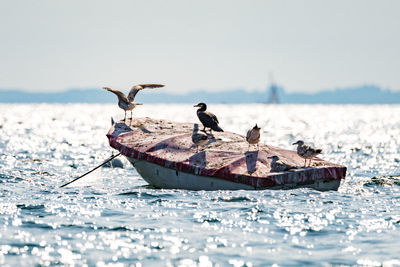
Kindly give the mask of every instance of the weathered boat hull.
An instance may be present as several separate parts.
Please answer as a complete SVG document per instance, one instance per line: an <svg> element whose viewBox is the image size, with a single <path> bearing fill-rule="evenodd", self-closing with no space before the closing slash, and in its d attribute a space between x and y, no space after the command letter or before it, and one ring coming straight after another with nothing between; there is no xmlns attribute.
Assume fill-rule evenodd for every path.
<svg viewBox="0 0 400 267"><path fill-rule="evenodd" d="M288 189L304 187L313 188L319 190L338 190L341 180L345 178L346 167L317 158L313 159L311 167L303 168L304 160L295 151L262 144L257 151L248 151L248 146L243 135L227 132L215 133L204 147L198 150L192 142L191 135L198 129L198 125L187 123L177 123L164 120L157 120L149 118L134 118L132 122L119 122L113 125L107 135L109 139L110 146L118 150L132 163L139 173L149 184L159 188L166 188L196 190L252 190L275 189ZM271 169L271 156L279 156L280 160L293 167L290 171L277 172Z"/></svg>
<svg viewBox="0 0 400 267"><path fill-rule="evenodd" d="M227 180L206 176L201 176L183 172L168 168L163 167L159 165L142 160L139 160L128 157L127 158L141 176L149 185L162 189L175 189L198 190L205 190L209 191L216 190L262 190L269 189L274 190L304 188L310 188L321 191L338 190L341 180L337 179L327 179L312 181L278 185L267 187L256 187L245 184L232 182Z"/></svg>

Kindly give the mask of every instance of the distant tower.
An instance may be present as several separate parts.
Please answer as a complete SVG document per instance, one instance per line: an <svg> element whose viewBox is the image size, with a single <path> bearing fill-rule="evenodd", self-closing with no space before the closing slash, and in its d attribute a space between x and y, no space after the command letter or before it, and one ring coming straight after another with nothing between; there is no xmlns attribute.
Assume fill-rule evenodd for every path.
<svg viewBox="0 0 400 267"><path fill-rule="evenodd" d="M270 82L269 91L269 97L267 103L270 104L277 104L279 103L278 92L277 94L278 89L277 85L274 82L272 76L272 74L270 74Z"/></svg>

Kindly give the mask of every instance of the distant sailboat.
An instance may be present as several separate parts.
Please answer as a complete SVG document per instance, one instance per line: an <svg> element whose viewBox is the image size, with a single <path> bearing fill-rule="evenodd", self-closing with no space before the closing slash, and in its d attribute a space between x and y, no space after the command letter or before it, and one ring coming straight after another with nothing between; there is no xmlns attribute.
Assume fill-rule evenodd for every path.
<svg viewBox="0 0 400 267"><path fill-rule="evenodd" d="M279 104L278 90L278 86L274 83L272 76L272 74L270 74L270 85L268 90L269 92L269 97L267 103L268 104Z"/></svg>

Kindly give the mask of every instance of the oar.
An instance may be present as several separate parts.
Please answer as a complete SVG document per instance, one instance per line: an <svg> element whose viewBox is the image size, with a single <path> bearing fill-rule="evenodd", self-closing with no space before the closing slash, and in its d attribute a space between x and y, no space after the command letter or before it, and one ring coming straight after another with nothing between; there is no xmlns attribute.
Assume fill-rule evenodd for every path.
<svg viewBox="0 0 400 267"><path fill-rule="evenodd" d="M122 154L121 153L117 153L119 154L114 155L98 166L82 175L67 183L59 187L62 188L80 179L90 173L104 165L118 156Z"/></svg>

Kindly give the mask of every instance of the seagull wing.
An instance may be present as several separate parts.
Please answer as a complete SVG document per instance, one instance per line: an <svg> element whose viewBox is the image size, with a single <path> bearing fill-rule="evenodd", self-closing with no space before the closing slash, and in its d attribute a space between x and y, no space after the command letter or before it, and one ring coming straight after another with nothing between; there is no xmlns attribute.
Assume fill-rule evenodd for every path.
<svg viewBox="0 0 400 267"><path fill-rule="evenodd" d="M251 136L251 129L247 131L246 140L249 141Z"/></svg>
<svg viewBox="0 0 400 267"><path fill-rule="evenodd" d="M144 89L149 88L153 89L155 88L164 87L164 85L160 84L140 84L133 86L130 91L128 95L128 100L131 102L133 102L137 93L141 90Z"/></svg>
<svg viewBox="0 0 400 267"><path fill-rule="evenodd" d="M118 98L123 101L129 102L125 94L118 90L106 87L104 87L102 88L113 93L116 95L117 95Z"/></svg>
<svg viewBox="0 0 400 267"><path fill-rule="evenodd" d="M317 149L310 146L306 146L305 155L309 157L314 156L315 156L321 153L322 151L321 149Z"/></svg>
<svg viewBox="0 0 400 267"><path fill-rule="evenodd" d="M139 87L140 85L143 89L146 88L157 88L164 87L164 85L160 84L139 84Z"/></svg>

